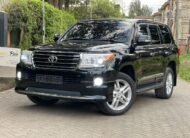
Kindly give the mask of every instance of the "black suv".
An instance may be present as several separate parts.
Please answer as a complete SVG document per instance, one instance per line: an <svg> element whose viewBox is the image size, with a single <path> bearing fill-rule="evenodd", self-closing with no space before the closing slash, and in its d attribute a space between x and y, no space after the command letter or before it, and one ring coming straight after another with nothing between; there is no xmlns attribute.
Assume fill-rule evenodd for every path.
<svg viewBox="0 0 190 138"><path fill-rule="evenodd" d="M110 19L108 20L88 20L79 22L69 29L64 35L54 38L56 42L48 45L36 46L26 51L23 51L21 57L21 62L17 65L16 92L27 95L31 101L37 104L46 105L54 104L60 99L84 100L97 102L97 104L104 113L112 115L117 115L125 113L133 104L137 93L139 93L150 90L155 90L155 94L157 98L167 99L171 97L173 89L177 82L177 74L179 66L179 50L175 44L169 27L166 25L145 20L120 20Z"/></svg>

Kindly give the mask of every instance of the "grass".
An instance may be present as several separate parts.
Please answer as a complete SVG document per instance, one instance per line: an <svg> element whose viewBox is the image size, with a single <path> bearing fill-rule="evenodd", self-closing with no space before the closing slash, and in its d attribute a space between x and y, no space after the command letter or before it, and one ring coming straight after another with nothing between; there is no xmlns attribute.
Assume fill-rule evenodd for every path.
<svg viewBox="0 0 190 138"><path fill-rule="evenodd" d="M190 82L190 55L181 55L180 58L180 69L179 74L181 78L189 82Z"/></svg>

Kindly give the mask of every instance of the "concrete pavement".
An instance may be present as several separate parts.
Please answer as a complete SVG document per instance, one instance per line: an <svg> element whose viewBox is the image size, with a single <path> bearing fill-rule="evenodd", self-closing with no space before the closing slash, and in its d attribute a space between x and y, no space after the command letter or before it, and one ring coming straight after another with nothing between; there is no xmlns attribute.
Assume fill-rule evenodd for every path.
<svg viewBox="0 0 190 138"><path fill-rule="evenodd" d="M14 67L8 67L0 66L0 77L7 78L15 78L16 74L16 68Z"/></svg>
<svg viewBox="0 0 190 138"><path fill-rule="evenodd" d="M62 101L55 105L50 107L37 106L30 102L25 96L17 94L12 90L10 90L0 93L0 137L5 138L52 138L98 138L147 138L190 138L190 83L180 80L179 79L178 86L175 88L173 96L170 100L166 100L156 99L153 92L144 93L137 96L136 102L129 112L121 116L106 116L99 113L95 105L91 103L83 103Z"/></svg>
<svg viewBox="0 0 190 138"><path fill-rule="evenodd" d="M8 67L0 66L0 92L4 90L6 90L14 87L15 85L16 68L14 67Z"/></svg>

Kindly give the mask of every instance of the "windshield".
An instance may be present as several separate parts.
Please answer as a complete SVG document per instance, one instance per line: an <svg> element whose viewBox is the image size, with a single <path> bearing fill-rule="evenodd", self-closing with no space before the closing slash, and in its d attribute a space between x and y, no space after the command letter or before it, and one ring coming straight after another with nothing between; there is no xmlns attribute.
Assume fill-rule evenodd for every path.
<svg viewBox="0 0 190 138"><path fill-rule="evenodd" d="M91 40L102 41L106 41L122 43L128 43L131 33L131 28L132 28L130 23L123 21L91 21L87 22L79 23L72 27L64 36L62 40L62 41L73 40Z"/></svg>

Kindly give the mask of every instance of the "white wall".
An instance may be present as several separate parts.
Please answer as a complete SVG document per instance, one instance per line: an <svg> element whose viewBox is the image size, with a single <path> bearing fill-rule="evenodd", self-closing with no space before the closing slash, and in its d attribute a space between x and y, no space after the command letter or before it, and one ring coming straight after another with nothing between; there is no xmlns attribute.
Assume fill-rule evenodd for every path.
<svg viewBox="0 0 190 138"><path fill-rule="evenodd" d="M20 58L21 50L17 48L10 48L4 47L0 47L0 66L16 67L16 64L20 62Z"/></svg>

